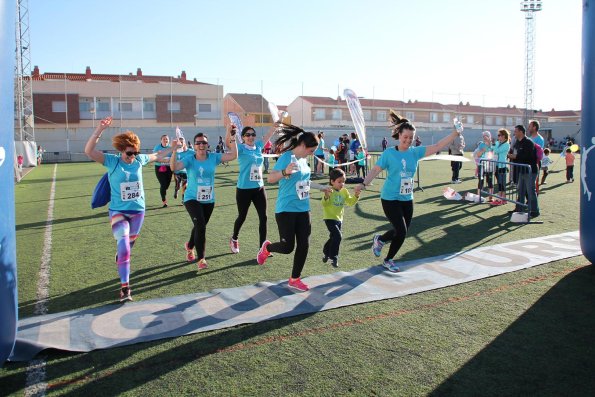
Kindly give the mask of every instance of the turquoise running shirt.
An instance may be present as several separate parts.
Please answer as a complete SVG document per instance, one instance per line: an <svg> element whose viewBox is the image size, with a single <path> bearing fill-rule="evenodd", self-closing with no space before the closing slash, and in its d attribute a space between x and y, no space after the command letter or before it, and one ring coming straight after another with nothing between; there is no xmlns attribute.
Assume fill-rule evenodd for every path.
<svg viewBox="0 0 595 397"><path fill-rule="evenodd" d="M382 154L376 164L382 169L387 171L387 177L381 191L381 198L387 200L412 201L413 197L414 179L419 160L425 156L426 150L426 146L419 146L417 147L411 147L405 151L399 151L394 147L386 149Z"/></svg>
<svg viewBox="0 0 595 397"><path fill-rule="evenodd" d="M279 182L279 187L275 210L276 213L287 212L308 212L310 209L309 195L310 187L310 177L311 171L306 158L298 159L299 171L294 172L289 178L282 177ZM292 152L289 151L282 154L278 159L273 170L281 171L287 168L291 161Z"/></svg>
<svg viewBox="0 0 595 397"><path fill-rule="evenodd" d="M137 155L132 163L128 164L121 160L120 155L104 153L104 166L107 170L110 184L111 196L109 210L114 211L145 211L145 199L142 174L142 167L149 163L149 156L145 154L141 154Z"/></svg>
<svg viewBox="0 0 595 397"><path fill-rule="evenodd" d="M251 147L245 144L239 144L238 149L239 175L237 183L237 188L244 189L258 188L264 186L262 175L264 159L262 152L264 144L261 140L255 142L255 146Z"/></svg>
<svg viewBox="0 0 595 397"><path fill-rule="evenodd" d="M215 175L215 169L217 165L221 163L222 153L208 153L206 160L197 160L195 156L187 156L181 159L187 171L187 187L184 196L184 202L195 200L201 203L215 203L215 197L214 183Z"/></svg>

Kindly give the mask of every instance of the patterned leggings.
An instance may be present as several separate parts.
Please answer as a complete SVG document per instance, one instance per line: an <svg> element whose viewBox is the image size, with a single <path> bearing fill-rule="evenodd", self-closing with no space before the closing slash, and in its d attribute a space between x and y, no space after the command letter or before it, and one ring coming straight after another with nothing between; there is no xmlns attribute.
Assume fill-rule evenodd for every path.
<svg viewBox="0 0 595 397"><path fill-rule="evenodd" d="M145 211L132 214L128 214L110 210L109 213L113 235L117 243L117 254L116 261L121 283L128 283L130 272L130 256L131 250L140 232L144 219Z"/></svg>

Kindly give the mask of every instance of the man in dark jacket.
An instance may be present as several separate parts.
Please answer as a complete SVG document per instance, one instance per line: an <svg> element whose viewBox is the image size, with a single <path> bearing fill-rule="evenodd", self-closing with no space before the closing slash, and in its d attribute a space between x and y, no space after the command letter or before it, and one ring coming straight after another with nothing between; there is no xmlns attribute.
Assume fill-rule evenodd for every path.
<svg viewBox="0 0 595 397"><path fill-rule="evenodd" d="M536 190L536 181L538 174L535 147L533 142L527 138L525 128L521 124L514 127L514 134L516 139L512 151L508 156L511 161L517 164L525 164L531 166L531 171L527 173L526 169L520 169L518 179L518 196L517 201L524 205L526 198L528 198L529 208L531 217L536 217L540 215ZM516 209L521 210L521 208Z"/></svg>

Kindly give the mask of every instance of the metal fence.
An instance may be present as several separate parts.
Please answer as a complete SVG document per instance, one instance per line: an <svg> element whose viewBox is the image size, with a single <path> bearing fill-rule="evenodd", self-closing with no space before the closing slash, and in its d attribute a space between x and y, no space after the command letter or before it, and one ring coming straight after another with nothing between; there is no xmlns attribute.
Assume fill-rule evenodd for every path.
<svg viewBox="0 0 595 397"><path fill-rule="evenodd" d="M533 210L530 198L530 190L531 186L524 178L530 178L532 173L530 165L485 159L481 159L479 163L478 182L479 202L484 195L505 201L513 204L517 207L526 210L527 214L527 223L531 222L531 215ZM486 190L485 187L489 189L489 185L493 185L493 191Z"/></svg>

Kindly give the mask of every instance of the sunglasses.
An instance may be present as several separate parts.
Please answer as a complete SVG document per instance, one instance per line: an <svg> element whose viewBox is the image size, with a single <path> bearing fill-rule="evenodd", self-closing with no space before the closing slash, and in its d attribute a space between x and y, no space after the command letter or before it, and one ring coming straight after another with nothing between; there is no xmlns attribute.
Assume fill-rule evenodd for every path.
<svg viewBox="0 0 595 397"><path fill-rule="evenodd" d="M136 156L142 153L140 152L127 151L124 153L128 156L134 156L132 155Z"/></svg>
<svg viewBox="0 0 595 397"><path fill-rule="evenodd" d="M195 141L194 144L197 145L208 145L208 142L206 141Z"/></svg>
<svg viewBox="0 0 595 397"><path fill-rule="evenodd" d="M256 133L245 133L244 136L247 137L256 137Z"/></svg>

